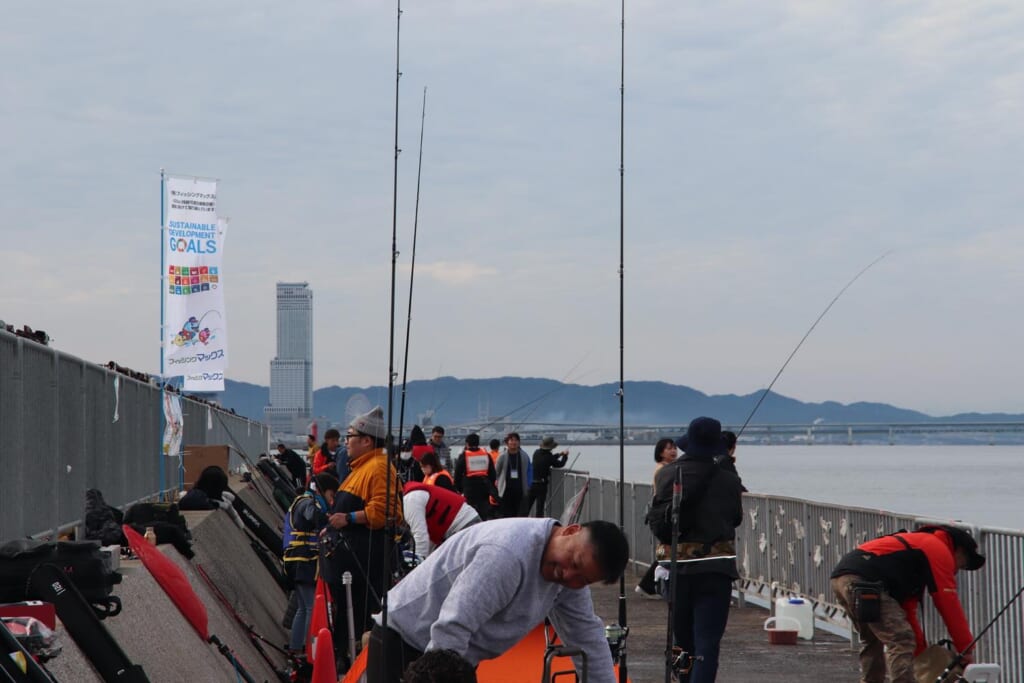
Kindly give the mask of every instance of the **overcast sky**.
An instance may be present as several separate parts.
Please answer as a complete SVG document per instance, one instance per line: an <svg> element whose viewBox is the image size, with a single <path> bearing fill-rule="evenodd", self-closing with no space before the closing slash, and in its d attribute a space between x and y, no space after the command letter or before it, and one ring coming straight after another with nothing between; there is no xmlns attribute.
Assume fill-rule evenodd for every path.
<svg viewBox="0 0 1024 683"><path fill-rule="evenodd" d="M625 97L626 377L688 385L708 393L747 393L766 386L813 321L860 268L892 250L843 295L796 356L774 390L805 401L882 401L939 415L967 411L1021 412L1024 251L1021 160L1024 154L1024 5L1017 2L708 2L627 0ZM55 347L95 362L112 360L143 371L157 371L160 291L159 171L218 177L221 214L232 218L224 268L230 341L228 378L266 384L275 347L274 282L308 280L315 296L315 386L387 384L395 105L395 6L381 0L287 3L255 1L144 3L10 3L0 24L0 319L47 330ZM588 384L619 380L619 3L588 0L423 0L402 3L397 234L400 256L395 365L401 373L423 88L428 86L409 378L535 376Z"/></svg>

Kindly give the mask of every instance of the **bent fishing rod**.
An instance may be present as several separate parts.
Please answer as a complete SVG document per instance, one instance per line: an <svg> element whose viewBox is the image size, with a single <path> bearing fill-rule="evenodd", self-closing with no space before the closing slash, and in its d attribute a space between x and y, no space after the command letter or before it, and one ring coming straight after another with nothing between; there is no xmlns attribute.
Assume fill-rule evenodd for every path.
<svg viewBox="0 0 1024 683"><path fill-rule="evenodd" d="M398 435L397 442L401 446L404 430L404 416L406 401L407 376L410 338L414 280L418 226L418 212L419 208L425 120L426 87L424 87L423 94L417 175L411 262L409 288L407 320L405 340Z"/></svg>
<svg viewBox="0 0 1024 683"><path fill-rule="evenodd" d="M996 622L1013 604L1024 592L1024 585L1022 585L1015 595L1008 602L962 651L956 654L953 659L947 667L936 679L935 683L944 683L947 678L958 665L962 663L964 655L969 652L992 627Z"/></svg>
<svg viewBox="0 0 1024 683"><path fill-rule="evenodd" d="M737 439L741 435L785 369L811 333L839 299L860 277L875 265L891 254L893 250L889 250L875 259L856 274L850 281L846 283L825 308L806 332L780 368L771 382L762 394L752 410L737 433Z"/></svg>

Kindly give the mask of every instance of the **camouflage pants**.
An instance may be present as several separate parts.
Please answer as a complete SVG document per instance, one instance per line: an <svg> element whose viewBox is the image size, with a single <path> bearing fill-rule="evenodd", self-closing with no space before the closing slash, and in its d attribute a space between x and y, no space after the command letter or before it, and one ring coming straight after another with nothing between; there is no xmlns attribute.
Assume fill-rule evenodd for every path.
<svg viewBox="0 0 1024 683"><path fill-rule="evenodd" d="M914 672L914 652L916 645L915 635L900 604L885 592L881 598L881 619L873 623L861 623L854 620L852 584L863 581L862 576L846 575L831 580L832 589L839 603L846 611L861 640L860 658L861 678L862 683L885 683L887 664L892 683L916 683Z"/></svg>

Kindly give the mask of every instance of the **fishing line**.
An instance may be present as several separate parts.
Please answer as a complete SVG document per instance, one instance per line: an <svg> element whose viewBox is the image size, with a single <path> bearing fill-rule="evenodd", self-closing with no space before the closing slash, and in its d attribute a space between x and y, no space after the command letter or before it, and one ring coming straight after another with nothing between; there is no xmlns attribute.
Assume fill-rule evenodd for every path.
<svg viewBox="0 0 1024 683"><path fill-rule="evenodd" d="M817 325L848 288L854 284L865 272L892 253L891 249L878 257L866 266L853 277L835 296L813 323L790 354L769 385L764 391L751 412L746 419L737 434L737 438L741 436L746 427L794 356Z"/></svg>
<svg viewBox="0 0 1024 683"><path fill-rule="evenodd" d="M552 393L559 390L564 389L566 384L577 369L589 356L591 352L589 350L569 371L560 381L563 386L558 387L550 393L543 396L536 402L530 402L535 404L527 414L521 418L512 431L517 431L521 425L525 424L529 418L543 403L541 399L545 398Z"/></svg>
<svg viewBox="0 0 1024 683"><path fill-rule="evenodd" d="M418 226L418 212L419 208L425 120L425 109L427 88L424 86L421 119L421 123L414 217L414 228L410 272L407 323L405 338L399 424L397 443L401 445L404 429L404 417L406 401L406 392L412 309Z"/></svg>
<svg viewBox="0 0 1024 683"><path fill-rule="evenodd" d="M563 470L563 475L560 480L558 488L553 491L549 497L551 501L554 501L557 493L560 493L566 480L566 476L565 472L572 471L572 469L581 455L582 455L582 451L578 451L572 462L569 465L569 467Z"/></svg>

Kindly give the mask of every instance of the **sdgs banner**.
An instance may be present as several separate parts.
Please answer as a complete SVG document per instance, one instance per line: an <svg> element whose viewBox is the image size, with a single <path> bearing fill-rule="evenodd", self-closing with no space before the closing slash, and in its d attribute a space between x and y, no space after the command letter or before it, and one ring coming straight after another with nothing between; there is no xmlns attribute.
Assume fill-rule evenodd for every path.
<svg viewBox="0 0 1024 683"><path fill-rule="evenodd" d="M167 176L165 183L165 216L163 254L164 338L162 346L164 355L164 376L171 377L211 373L223 373L227 366L227 333L223 294L222 261L227 224L217 219L217 181L197 178Z"/></svg>

